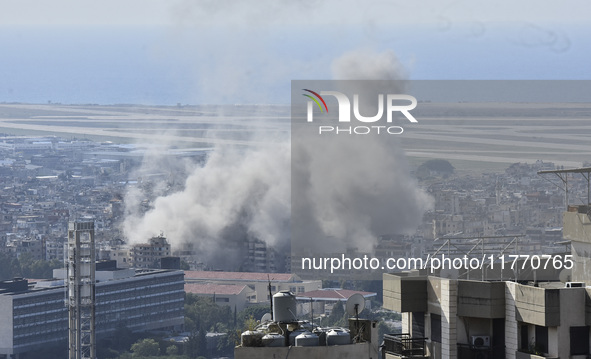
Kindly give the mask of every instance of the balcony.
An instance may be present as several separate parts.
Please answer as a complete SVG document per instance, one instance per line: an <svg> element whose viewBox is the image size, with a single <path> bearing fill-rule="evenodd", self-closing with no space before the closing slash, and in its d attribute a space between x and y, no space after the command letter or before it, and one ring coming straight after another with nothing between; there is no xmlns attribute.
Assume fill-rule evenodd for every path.
<svg viewBox="0 0 591 359"><path fill-rule="evenodd" d="M400 359L423 358L428 358L426 351L426 338L411 338L409 334L384 334L384 348L385 358Z"/></svg>
<svg viewBox="0 0 591 359"><path fill-rule="evenodd" d="M547 289L517 284L515 295L515 318L520 321L541 326L560 326L560 298L559 289Z"/></svg>

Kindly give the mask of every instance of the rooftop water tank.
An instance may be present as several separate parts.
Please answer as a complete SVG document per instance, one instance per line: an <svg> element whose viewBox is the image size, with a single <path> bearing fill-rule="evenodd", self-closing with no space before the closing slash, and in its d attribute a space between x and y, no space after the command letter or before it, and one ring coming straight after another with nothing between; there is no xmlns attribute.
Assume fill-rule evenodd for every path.
<svg viewBox="0 0 591 359"><path fill-rule="evenodd" d="M299 329L290 333L289 338L289 344L290 346L294 346L295 344L295 340L297 336L308 331L303 329Z"/></svg>
<svg viewBox="0 0 591 359"><path fill-rule="evenodd" d="M318 346L319 344L319 337L315 334L314 334L307 331L295 337L295 345L299 347L308 346Z"/></svg>
<svg viewBox="0 0 591 359"><path fill-rule="evenodd" d="M326 335L326 344L327 346L336 345L344 345L351 344L351 340L350 335L347 331L340 329L333 329L329 331L328 331Z"/></svg>
<svg viewBox="0 0 591 359"><path fill-rule="evenodd" d="M262 342L265 347L281 347L285 346L285 338L283 335L279 334L266 334L266 335L262 337Z"/></svg>
<svg viewBox="0 0 591 359"><path fill-rule="evenodd" d="M296 298L291 292L287 291L283 291L276 293L273 297L273 317L276 322L285 323L290 323L296 321Z"/></svg>
<svg viewBox="0 0 591 359"><path fill-rule="evenodd" d="M241 345L244 347L259 347L263 346L262 339L264 335L264 333L257 331L246 331L241 334Z"/></svg>

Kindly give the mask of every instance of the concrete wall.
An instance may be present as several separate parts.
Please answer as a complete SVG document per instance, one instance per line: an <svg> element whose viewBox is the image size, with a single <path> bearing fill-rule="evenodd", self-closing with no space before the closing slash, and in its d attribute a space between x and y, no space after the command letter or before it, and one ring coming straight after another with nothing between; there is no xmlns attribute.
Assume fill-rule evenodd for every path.
<svg viewBox="0 0 591 359"><path fill-rule="evenodd" d="M517 283L511 282L506 282L505 289L505 358L510 359L514 359L519 346L518 339L519 338L518 325L516 318L515 301L514 301Z"/></svg>
<svg viewBox="0 0 591 359"><path fill-rule="evenodd" d="M561 322L556 331L556 343L557 351L553 352L549 352L549 354L562 358L571 358L570 353L570 327L582 326L586 325L586 318L582 314L586 299L586 292L585 288L563 288L559 290L560 294L560 322ZM549 332L549 343L553 340ZM572 358L579 357L577 356L572 356Z"/></svg>
<svg viewBox="0 0 591 359"><path fill-rule="evenodd" d="M193 293L198 296L201 297L213 298L215 296L216 300L215 304L229 306L233 311L235 307L237 311L241 311L245 308L248 301L247 295L253 292L247 287L238 294L213 294ZM261 318L255 318L258 320Z"/></svg>
<svg viewBox="0 0 591 359"><path fill-rule="evenodd" d="M520 321L541 326L556 326L560 325L560 310L559 289L546 289L523 285L518 285L514 298L516 311L515 318Z"/></svg>
<svg viewBox="0 0 591 359"><path fill-rule="evenodd" d="M427 303L427 307L429 312L441 315L441 310L440 306L441 300L441 283L442 279L437 277L428 277L427 294L428 299Z"/></svg>
<svg viewBox="0 0 591 359"><path fill-rule="evenodd" d="M579 281L586 282L589 286L591 283L591 278L588 277L591 272L591 220L586 213L568 212L563 213L563 239L572 240L571 251L575 265L572 271L572 281Z"/></svg>
<svg viewBox="0 0 591 359"><path fill-rule="evenodd" d="M338 346L298 347L236 347L234 351L235 359L255 359L272 358L281 359L285 358L294 359L311 359L315 358L330 359L380 359L379 352L379 344L375 343L363 343Z"/></svg>
<svg viewBox="0 0 591 359"><path fill-rule="evenodd" d="M476 281L458 280L458 316L482 318L504 318L505 314L505 286L503 282L488 282Z"/></svg>
<svg viewBox="0 0 591 359"><path fill-rule="evenodd" d="M583 242L571 241L571 248L572 258L574 265L571 271L571 281L580 282L584 282L588 285L591 285L591 279L589 275L591 272L591 243Z"/></svg>
<svg viewBox="0 0 591 359"><path fill-rule="evenodd" d="M442 340L441 344L442 354L441 358L448 359L457 358L457 323L457 288L458 282L455 280L445 279L441 279L440 284L441 292L441 324Z"/></svg>
<svg viewBox="0 0 591 359"><path fill-rule="evenodd" d="M583 213L571 212L563 212L563 235L564 239L572 240L574 241L591 243L591 219L587 215Z"/></svg>
<svg viewBox="0 0 591 359"><path fill-rule="evenodd" d="M387 309L403 313L406 312L425 312L427 308L428 285L426 277L407 277L390 274L383 274L383 294L384 302L383 307Z"/></svg>

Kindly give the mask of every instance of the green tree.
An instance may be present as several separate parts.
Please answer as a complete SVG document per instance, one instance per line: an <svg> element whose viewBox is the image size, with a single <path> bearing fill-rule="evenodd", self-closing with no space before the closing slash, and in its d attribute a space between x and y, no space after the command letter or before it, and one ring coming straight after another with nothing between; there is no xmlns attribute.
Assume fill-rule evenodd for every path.
<svg viewBox="0 0 591 359"><path fill-rule="evenodd" d="M158 343L154 339L148 338L137 342L131 346L131 350L133 353L133 357L156 356L160 354L160 348Z"/></svg>
<svg viewBox="0 0 591 359"><path fill-rule="evenodd" d="M201 327L197 336L197 339L198 355L203 356L207 355L207 347L206 332L203 327Z"/></svg>
<svg viewBox="0 0 591 359"><path fill-rule="evenodd" d="M207 344L206 340L205 331L202 327L198 332L192 332L185 344L185 354L190 358L196 358L199 356L205 355L207 352Z"/></svg>
<svg viewBox="0 0 591 359"><path fill-rule="evenodd" d="M179 351L177 346L175 345L171 345L166 348L166 354L170 356L172 356L177 355Z"/></svg>
<svg viewBox="0 0 591 359"><path fill-rule="evenodd" d="M254 320L260 320L264 314L270 312L270 308L269 305L257 305L248 307L241 311L238 315L238 321L237 323L238 327L242 327L246 326L246 323L251 319L249 318L254 318Z"/></svg>
<svg viewBox="0 0 591 359"><path fill-rule="evenodd" d="M212 298L200 297L190 293L186 295L185 304L185 323L188 331L196 331L200 327L204 327L206 331L213 331L220 330L224 331L228 328L232 326L233 320L232 310L229 306L223 305L217 305Z"/></svg>
<svg viewBox="0 0 591 359"><path fill-rule="evenodd" d="M344 322L345 313L344 308L341 302L339 301L334 304L334 305L330 314L328 317L328 325L330 326L343 324L341 323Z"/></svg>
<svg viewBox="0 0 591 359"><path fill-rule="evenodd" d="M218 352L222 354L230 354L236 346L239 344L240 340L241 331L236 329L232 330L228 330L227 335L219 340L217 348Z"/></svg>

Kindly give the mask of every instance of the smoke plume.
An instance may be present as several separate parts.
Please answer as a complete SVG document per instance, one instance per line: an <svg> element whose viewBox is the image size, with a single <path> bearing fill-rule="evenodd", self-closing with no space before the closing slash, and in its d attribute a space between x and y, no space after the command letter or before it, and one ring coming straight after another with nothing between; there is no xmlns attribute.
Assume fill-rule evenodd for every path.
<svg viewBox="0 0 591 359"><path fill-rule="evenodd" d="M143 242L162 231L172 244L173 250L188 247L200 258L214 267L234 270L238 269L244 258L243 242L248 239L260 239L283 255L289 252L291 235L299 239L293 250L304 248L318 252L336 252L354 248L364 251L371 252L378 236L382 234L413 232L420 222L423 214L432 204L430 197L421 190L410 176L403 152L393 136L363 137L337 137L328 142L317 138L309 139L278 137L272 133L257 135L257 145L239 147L227 145L217 145L204 164L186 168L188 175L179 190L163 194L154 200L151 209L146 212L138 211L139 191L130 191L126 197L127 215L123 228L126 236L131 243ZM406 77L394 53L377 54L360 51L346 54L333 62L335 79L394 79ZM370 108L376 104L364 104ZM290 226L296 227L291 233Z"/></svg>
<svg viewBox="0 0 591 359"><path fill-rule="evenodd" d="M292 250L296 253L341 253L351 249L371 254L380 234L411 234L421 222L424 212L432 207L432 199L418 187L416 180L412 178L403 152L396 136L382 135L353 136L349 135L318 135L305 131L292 134L293 235ZM393 52L377 53L369 51L355 51L346 54L335 60L332 67L335 80L397 80L393 89L391 81L384 89L377 82L339 82L340 91L347 92L347 86L352 86L366 98L361 100L361 110L371 114L376 113L378 93L404 93L406 73Z"/></svg>

